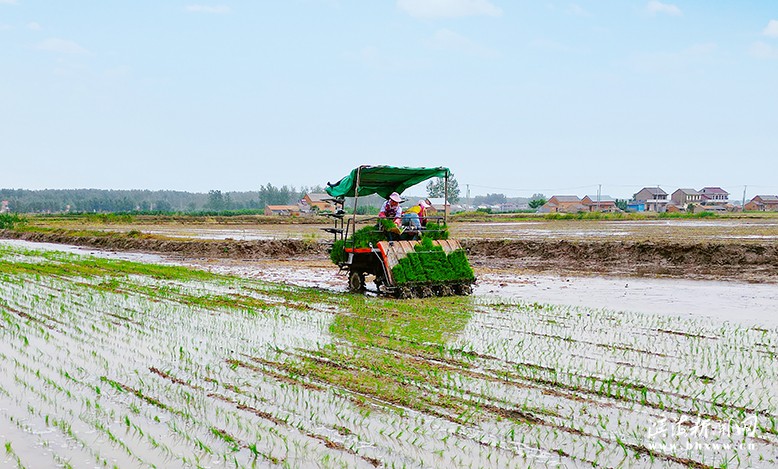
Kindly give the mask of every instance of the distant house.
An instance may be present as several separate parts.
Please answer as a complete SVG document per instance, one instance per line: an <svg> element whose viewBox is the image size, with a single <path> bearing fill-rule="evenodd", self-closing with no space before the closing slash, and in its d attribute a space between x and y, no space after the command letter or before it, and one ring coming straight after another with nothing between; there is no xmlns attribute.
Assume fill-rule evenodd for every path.
<svg viewBox="0 0 778 469"><path fill-rule="evenodd" d="M511 212L519 210L527 209L529 204L520 204L513 202L507 202L505 203L498 204L498 211L503 212Z"/></svg>
<svg viewBox="0 0 778 469"><path fill-rule="evenodd" d="M303 211L316 211L323 212L325 211L334 212L336 208L332 202L332 197L325 193L308 193L303 198L301 202L303 206Z"/></svg>
<svg viewBox="0 0 778 469"><path fill-rule="evenodd" d="M744 209L750 211L778 211L778 196L774 195L756 195L750 202L746 203Z"/></svg>
<svg viewBox="0 0 778 469"><path fill-rule="evenodd" d="M5 200L4 200L0 202L0 213L6 213L10 211L9 206L9 201Z"/></svg>
<svg viewBox="0 0 778 469"><path fill-rule="evenodd" d="M299 215L301 211L299 206L295 205L266 205L264 212L265 215L270 215L293 216Z"/></svg>
<svg viewBox="0 0 778 469"><path fill-rule="evenodd" d="M587 195L581 200L581 204L590 212L605 212L607 213L620 211L616 204L616 200L610 196L604 195Z"/></svg>
<svg viewBox="0 0 778 469"><path fill-rule="evenodd" d="M701 204L697 205L694 205L692 209L692 213L710 212L719 213L723 213L728 211L726 207L722 204L710 204L706 205Z"/></svg>
<svg viewBox="0 0 778 469"><path fill-rule="evenodd" d="M656 212L658 213L665 212L668 201L668 195L664 190L659 187L645 187L637 193L633 195L633 200L637 202L643 202L646 211Z"/></svg>
<svg viewBox="0 0 778 469"><path fill-rule="evenodd" d="M583 205L578 197L573 195L554 195L542 206L538 209L538 213L574 213L588 211L588 208Z"/></svg>
<svg viewBox="0 0 778 469"><path fill-rule="evenodd" d="M446 205L446 199L442 197L435 198L430 196L427 200L429 200L434 211L441 215L445 211L446 216L452 213L455 213L464 210L463 206L458 204L451 204L449 201Z"/></svg>
<svg viewBox="0 0 778 469"><path fill-rule="evenodd" d="M684 188L676 190L671 197L671 202L676 205L680 207L685 207L689 204L700 204L702 200L702 194L694 189L682 189Z"/></svg>
<svg viewBox="0 0 778 469"><path fill-rule="evenodd" d="M637 201L633 200L627 202L627 210L631 212L643 212L646 210L646 206L645 201Z"/></svg>
<svg viewBox="0 0 778 469"><path fill-rule="evenodd" d="M686 210L685 205L679 205L672 202L671 202L667 204L666 208L666 212L671 213L678 213L685 212Z"/></svg>
<svg viewBox="0 0 778 469"><path fill-rule="evenodd" d="M702 202L708 204L724 204L728 202L729 193L720 187L704 187L700 191Z"/></svg>
<svg viewBox="0 0 778 469"><path fill-rule="evenodd" d="M559 206L556 204L548 202L546 202L546 203L537 209L537 213L558 213L559 211Z"/></svg>

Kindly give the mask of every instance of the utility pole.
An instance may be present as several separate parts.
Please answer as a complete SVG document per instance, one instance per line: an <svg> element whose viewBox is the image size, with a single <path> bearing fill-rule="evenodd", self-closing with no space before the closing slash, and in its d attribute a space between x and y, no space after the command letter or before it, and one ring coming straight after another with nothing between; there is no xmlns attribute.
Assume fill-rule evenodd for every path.
<svg viewBox="0 0 778 469"><path fill-rule="evenodd" d="M472 205L470 199L470 193L469 184L466 184L466 197L467 203L468 205Z"/></svg>
<svg viewBox="0 0 778 469"><path fill-rule="evenodd" d="M598 184L597 200L596 209L598 213L600 210L601 190L601 188L602 184Z"/></svg>
<svg viewBox="0 0 778 469"><path fill-rule="evenodd" d="M746 197L746 193L747 185L744 185L743 197L742 202L741 211L745 211Z"/></svg>

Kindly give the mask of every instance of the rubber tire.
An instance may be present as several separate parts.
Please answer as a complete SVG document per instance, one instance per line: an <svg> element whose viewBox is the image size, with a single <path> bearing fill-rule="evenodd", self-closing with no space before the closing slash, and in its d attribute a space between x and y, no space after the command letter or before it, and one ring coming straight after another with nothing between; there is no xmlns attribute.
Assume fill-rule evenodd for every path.
<svg viewBox="0 0 778 469"><path fill-rule="evenodd" d="M355 271L349 271L348 283L349 291L353 293L361 293L365 291L365 278L363 273Z"/></svg>

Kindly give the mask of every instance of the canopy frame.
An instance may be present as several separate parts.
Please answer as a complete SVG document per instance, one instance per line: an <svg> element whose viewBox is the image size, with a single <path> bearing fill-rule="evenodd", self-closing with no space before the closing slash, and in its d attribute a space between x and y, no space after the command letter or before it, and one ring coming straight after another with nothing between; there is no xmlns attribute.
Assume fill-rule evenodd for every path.
<svg viewBox="0 0 778 469"><path fill-rule="evenodd" d="M387 199L392 192L402 193L405 189L434 177L442 177L444 181L444 224L447 224L448 189L450 170L445 167L426 168L422 167L413 168L409 167L403 167L362 165L352 170L350 174L333 184L327 183L326 193L334 197L343 197L350 196L354 197L354 205L351 223L352 233L356 231L356 214L360 195L366 196L376 193ZM348 238L348 227L347 225L343 240Z"/></svg>

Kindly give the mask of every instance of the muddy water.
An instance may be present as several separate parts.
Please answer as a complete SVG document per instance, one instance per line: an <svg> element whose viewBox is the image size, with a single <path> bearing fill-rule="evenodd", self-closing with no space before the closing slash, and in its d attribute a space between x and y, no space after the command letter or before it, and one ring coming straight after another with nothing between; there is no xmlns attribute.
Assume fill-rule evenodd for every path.
<svg viewBox="0 0 778 469"><path fill-rule="evenodd" d="M172 259L166 258L163 256L145 253L127 252L109 251L76 246L51 243L32 242L20 240L2 239L0 242L0 246L4 245L39 251L51 251L64 252L81 255L89 255L97 257L122 260L145 263L173 263Z"/></svg>
<svg viewBox="0 0 778 469"><path fill-rule="evenodd" d="M778 222L774 219L717 219L609 220L539 220L512 222L452 222L449 226L453 237L464 239L476 239L589 240L620 240L751 241L778 240ZM303 239L320 240L331 239L331 235L323 232L321 228L332 227L329 223L324 222L320 224L233 224L173 225L157 224L107 225L103 224L85 225L78 227L83 229L127 232L131 230L172 238L215 240L246 240Z"/></svg>
<svg viewBox="0 0 778 469"><path fill-rule="evenodd" d="M487 298L496 296L518 302L539 303L690 317L706 317L716 321L726 321L751 326L778 327L778 285L715 281L624 277L539 275L501 270L477 271L478 282L474 292L475 298ZM21 241L0 240L0 245L7 244L43 250L54 250L141 262L187 265L219 273L341 292L346 292L347 276L325 260L303 260L287 261L271 260L249 261L225 259L187 260L151 254L103 251L72 246Z"/></svg>
<svg viewBox="0 0 778 469"><path fill-rule="evenodd" d="M506 273L481 273L475 295L508 297L518 302L580 306L589 308L694 317L708 317L717 321L726 321L748 325L758 325L778 328L778 285L700 280L581 276L521 275Z"/></svg>
<svg viewBox="0 0 778 469"><path fill-rule="evenodd" d="M116 225L84 225L84 229L100 231L110 231L127 232L134 230L147 234L157 235L175 239L228 240L228 239L245 241L262 240L293 239L331 239L332 235L324 232L322 228L331 227L331 224L270 224L248 225L211 225L199 226L177 225L172 226L160 225L146 225L142 224L124 225L118 224Z"/></svg>
<svg viewBox="0 0 778 469"><path fill-rule="evenodd" d="M547 220L524 222L451 223L452 236L459 238L521 239L542 240L554 239L567 240L673 240L696 241L724 240L737 241L761 241L778 239L778 224L774 220L748 219L727 219L705 220L672 219L668 220L633 220L611 221L585 220Z"/></svg>

